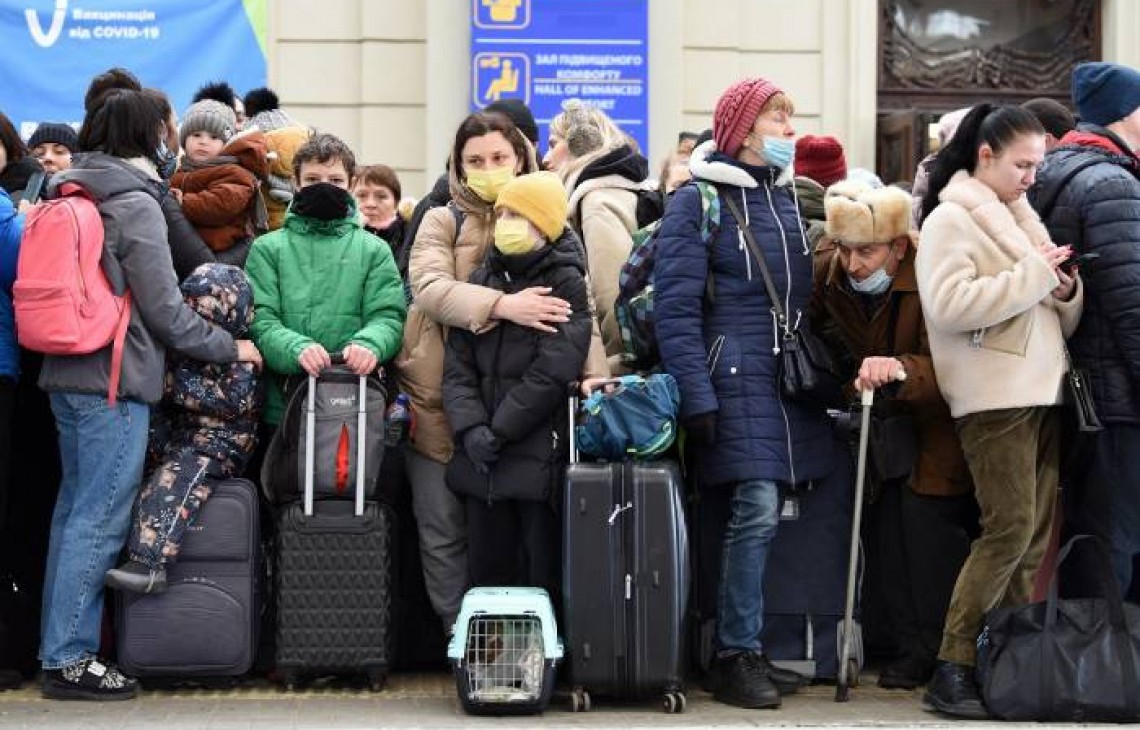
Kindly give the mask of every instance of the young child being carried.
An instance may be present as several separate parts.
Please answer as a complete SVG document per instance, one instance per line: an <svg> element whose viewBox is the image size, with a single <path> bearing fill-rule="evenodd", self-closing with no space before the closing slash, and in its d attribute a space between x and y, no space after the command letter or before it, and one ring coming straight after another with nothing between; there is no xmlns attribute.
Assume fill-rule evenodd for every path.
<svg viewBox="0 0 1140 730"><path fill-rule="evenodd" d="M253 363L210 364L169 353L163 401L152 413L147 479L136 500L128 546L129 562L106 573L106 584L117 589L145 593L158 593L166 588L166 565L177 560L184 533L212 492L208 479L227 479L241 474L254 447L263 397ZM242 270L227 264L209 263L198 267L180 286L187 304L201 316L241 340L247 337L254 313L252 289Z"/></svg>
<svg viewBox="0 0 1140 730"><path fill-rule="evenodd" d="M547 288L551 296L570 303L569 321L543 331L504 320L479 335L459 327L450 329L444 366L443 405L455 436L456 452L447 469L448 487L466 498L469 568L475 586L519 585L545 587L558 604L560 551L559 486L567 459L567 384L580 378L590 345L593 321L588 301L583 247L566 223L567 198L558 176L541 171L512 179L497 197L494 247L484 264L473 273L469 282L511 294L535 287Z"/></svg>
<svg viewBox="0 0 1140 730"><path fill-rule="evenodd" d="M270 173L266 135L256 128L236 135L236 118L231 108L213 100L203 100L190 106L180 125L180 141L185 153L171 179L171 191L180 199L185 215L220 262L243 266L254 237L267 229L266 211L260 190L261 181Z"/></svg>

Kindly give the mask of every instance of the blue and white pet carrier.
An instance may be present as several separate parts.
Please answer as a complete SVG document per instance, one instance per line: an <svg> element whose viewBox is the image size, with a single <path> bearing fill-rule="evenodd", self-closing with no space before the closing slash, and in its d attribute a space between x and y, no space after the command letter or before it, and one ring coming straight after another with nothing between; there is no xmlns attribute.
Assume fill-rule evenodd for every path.
<svg viewBox="0 0 1140 730"><path fill-rule="evenodd" d="M470 589L464 598L447 653L456 679L459 698L465 710L472 714L535 714L545 711L552 694L556 667L563 656L563 647L558 635L552 606L547 591L537 588L512 588L485 587Z"/></svg>

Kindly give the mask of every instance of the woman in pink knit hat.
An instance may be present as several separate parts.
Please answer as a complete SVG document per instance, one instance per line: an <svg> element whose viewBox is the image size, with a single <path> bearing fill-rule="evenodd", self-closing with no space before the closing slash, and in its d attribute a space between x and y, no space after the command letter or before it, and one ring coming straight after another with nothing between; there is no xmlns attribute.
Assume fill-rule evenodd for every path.
<svg viewBox="0 0 1140 730"><path fill-rule="evenodd" d="M682 395L681 415L694 451L693 472L703 500L721 500L730 512L721 552L716 624L716 653L709 680L717 701L748 708L778 708L781 694L797 690L804 678L771 664L760 645L765 566L779 518L779 482L790 485L821 479L831 473L831 452L817 445L833 443L824 409L781 398L777 385L777 351L785 336L806 323L812 284L812 261L791 183L795 141L792 101L772 82L759 77L741 80L722 93L714 114L713 140L695 148L690 164L695 181L716 186L720 203L719 228L709 244L702 243L701 226L706 223L701 197L708 187L690 183L675 191L661 225L654 273L656 332L665 370L676 378ZM762 277L758 255L763 257L788 317L778 323ZM756 250L742 231L750 231Z"/></svg>

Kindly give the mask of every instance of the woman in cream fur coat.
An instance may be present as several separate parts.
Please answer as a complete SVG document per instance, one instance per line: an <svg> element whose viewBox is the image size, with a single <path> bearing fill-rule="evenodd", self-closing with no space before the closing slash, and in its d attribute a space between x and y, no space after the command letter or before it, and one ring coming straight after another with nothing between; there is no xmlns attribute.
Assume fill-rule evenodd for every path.
<svg viewBox="0 0 1140 730"><path fill-rule="evenodd" d="M935 158L929 191L923 202L923 222L916 263L917 279L938 383L950 408L974 480L983 529L959 575L947 617L935 673L924 699L929 708L974 719L987 717L974 676L976 640L987 611L997 606L1029 603L1034 575L1047 546L1058 483L1057 405L1060 401L1067 366L1064 341L1075 329L1081 313L1082 289L1078 278L1064 267L1070 247L1055 245L1025 197L1045 154L1045 132L1033 115L1016 107L993 107L985 103L969 111L953 139Z"/></svg>

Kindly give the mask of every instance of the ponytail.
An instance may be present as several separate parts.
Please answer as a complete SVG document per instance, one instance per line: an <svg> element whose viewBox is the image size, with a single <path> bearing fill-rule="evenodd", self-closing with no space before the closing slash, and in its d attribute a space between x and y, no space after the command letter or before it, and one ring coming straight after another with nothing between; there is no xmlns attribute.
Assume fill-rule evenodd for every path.
<svg viewBox="0 0 1140 730"><path fill-rule="evenodd" d="M954 174L963 169L973 174L978 164L978 150L982 144L988 144L996 155L1017 137L1024 134L1045 134L1045 130L1035 115L1019 106L995 106L986 102L973 107L962 120L953 136L928 165L929 187L922 201L920 226L939 203L939 196Z"/></svg>

